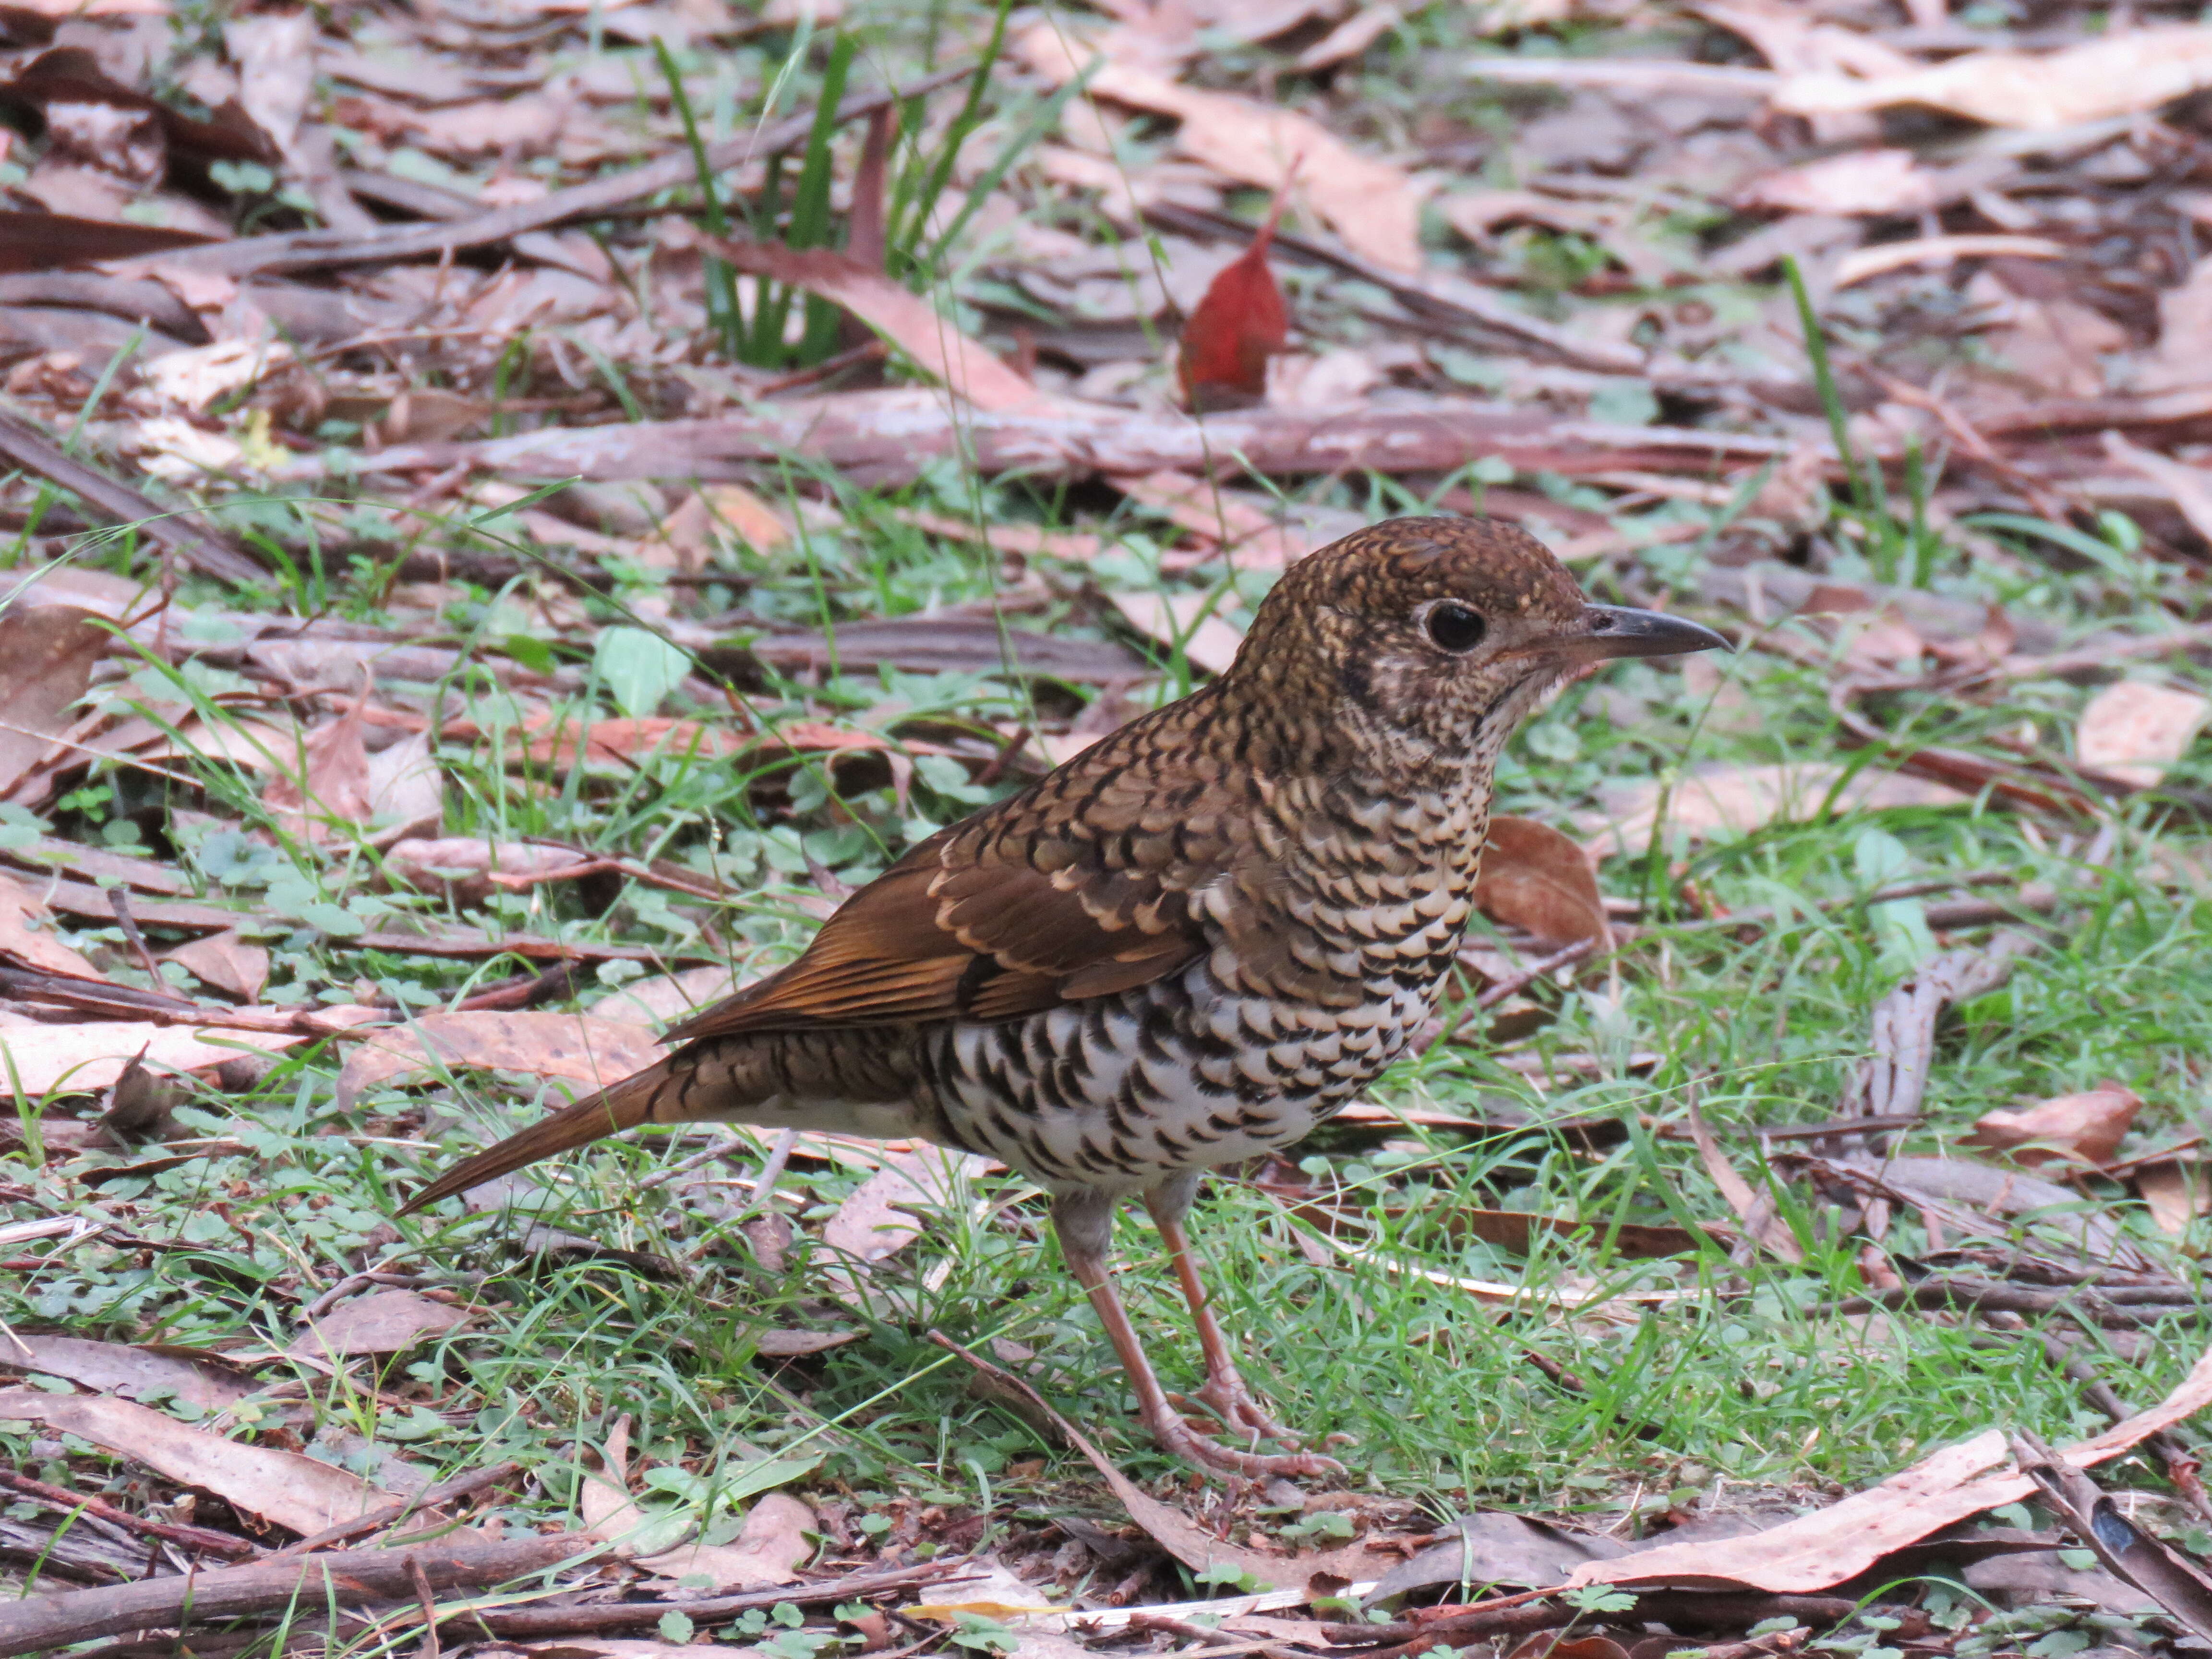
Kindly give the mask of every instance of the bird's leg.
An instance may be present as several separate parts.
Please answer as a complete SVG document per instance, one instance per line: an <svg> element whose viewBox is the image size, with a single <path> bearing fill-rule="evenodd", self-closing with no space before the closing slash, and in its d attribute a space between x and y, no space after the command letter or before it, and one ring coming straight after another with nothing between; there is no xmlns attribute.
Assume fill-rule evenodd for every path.
<svg viewBox="0 0 2212 1659"><path fill-rule="evenodd" d="M1261 1454L1219 1443L1196 1432L1175 1409L1152 1368L1113 1283L1109 1265L1111 1220L1116 1200L1112 1194L1088 1191L1054 1199L1053 1217L1065 1260L1092 1304L1137 1395L1142 1420L1164 1449L1199 1467L1262 1479L1278 1476L1316 1476L1342 1473L1342 1466L1329 1459L1309 1454Z"/></svg>
<svg viewBox="0 0 2212 1659"><path fill-rule="evenodd" d="M1280 1423L1260 1402L1242 1377L1211 1304L1184 1223L1199 1185L1200 1173L1193 1170L1146 1193L1144 1200L1168 1253L1174 1272L1188 1305L1201 1346L1207 1381L1193 1398L1234 1432L1244 1430L1296 1448L1301 1443L1301 1435Z"/></svg>

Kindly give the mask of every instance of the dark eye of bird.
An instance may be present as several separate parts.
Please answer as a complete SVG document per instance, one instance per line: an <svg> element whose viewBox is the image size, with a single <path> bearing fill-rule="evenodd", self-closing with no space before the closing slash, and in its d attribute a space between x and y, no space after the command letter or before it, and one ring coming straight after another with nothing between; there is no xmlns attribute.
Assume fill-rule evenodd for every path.
<svg viewBox="0 0 2212 1659"><path fill-rule="evenodd" d="M1449 601L1435 605L1428 614L1425 626L1431 640L1442 650L1456 654L1471 649L1481 641L1486 632L1486 623L1480 615L1464 605Z"/></svg>

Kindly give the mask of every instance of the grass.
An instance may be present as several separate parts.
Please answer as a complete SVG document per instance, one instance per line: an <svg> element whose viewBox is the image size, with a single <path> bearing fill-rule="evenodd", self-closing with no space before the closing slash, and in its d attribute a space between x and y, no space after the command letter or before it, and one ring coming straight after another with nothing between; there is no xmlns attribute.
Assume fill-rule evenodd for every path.
<svg viewBox="0 0 2212 1659"><path fill-rule="evenodd" d="M1656 1224L1728 1215L1678 1130L1690 1081L1741 1164L1754 1164L1747 1127L1827 1116L1867 1041L1867 1012L1928 944L1905 915L1803 909L1893 880L2000 868L2027 881L2081 878L2050 834L1987 805L1773 827L1661 864L1670 894L1691 882L1720 905L1801 907L1747 943L1712 931L1658 934L1555 1002L1534 1050L1600 1056L1600 1075L1541 1096L1477 1042L1401 1064L1372 1092L1377 1100L1473 1114L1503 1098L1544 1121L1593 1112L1638 1125L1626 1142L1594 1155L1542 1130L1471 1141L1448 1132L1326 1130L1294 1155L1374 1230L1368 1255L1339 1258L1277 1196L1220 1181L1200 1214L1216 1287L1252 1375L1295 1422L1352 1437L1358 1483L1433 1504L1526 1507L1610 1522L1737 1486L1813 1490L1861 1484L1993 1422L2072 1438L2093 1419L2033 1346L1975 1347L1972 1333L1932 1319L1808 1319L1807 1305L1863 1289L1855 1249L1801 1194L1785 1211L1809 1250L1802 1267L1731 1263L1720 1247L1656 1264L1558 1239L1527 1260L1454 1239L1443 1223L1468 1206ZM578 1453L627 1413L649 1459L708 1474L731 1457L800 1446L825 1458L810 1480L986 1507L1002 1523L1036 1506L1095 1503L1081 1466L969 1387L924 1333L1019 1342L1040 1384L1143 1477L1178 1475L1129 1425L1127 1389L1023 1182L984 1179L873 1278L866 1309L826 1301L818 1224L863 1174L802 1164L780 1200L798 1232L781 1267L720 1217L744 1159L647 1192L638 1182L699 1139L641 1136L549 1169L541 1218L566 1231L687 1264L666 1279L613 1261L533 1258L515 1214L385 1223L424 1157L409 1143L470 1146L536 1113L547 1091L464 1073L445 1091L376 1088L349 1115L332 1109L333 1055L284 1058L248 1097L198 1099L179 1118L252 1150L108 1183L97 1208L128 1231L204 1247L152 1255L86 1243L0 1286L0 1316L18 1326L191 1346L283 1345L301 1301L373 1257L465 1285L486 1315L385 1376L384 1395L311 1389L319 1419L448 1473L512 1455L541 1477L517 1517L559 1512ZM493 745L447 744L453 834L569 836L596 849L719 869L748 896L708 910L629 885L598 916L555 887L492 899L490 918L532 932L677 944L714 936L757 961L801 943L808 854L858 883L900 847L975 804L963 770L917 758L910 793L786 762L647 757L628 776L499 766ZM2189 1059L2212 1045L2199 983L2206 901L2154 867L2174 839L2138 816L2108 872L2011 980L1947 1028L1916 1152L1936 1150L1987 1108L2119 1079L2146 1097L2152 1131L2181 1127L2204 1103ZM1724 732L1651 668L1620 670L1571 690L1518 744L1500 779L1501 805L1561 822L1626 777L1835 752L1820 677L1755 653L1727 668L1762 717L1756 732ZM210 891L255 897L279 967L276 998L349 1000L365 978L407 1006L430 1007L506 970L348 949L346 930L443 904L371 888L372 852L324 856L172 829ZM865 514L787 554L744 559L750 604L766 615L861 616L989 592L970 556ZM750 704L765 725L803 709L896 732L886 708L977 721L1022 719L1025 695L993 678L845 675L819 688L771 687ZM1194 1382L1195 1352L1148 1226L1123 1221L1124 1285L1172 1383ZM57 831L125 845L168 804L125 777L73 794ZM1602 1293L1594 1313L1502 1311L1395 1267ZM2194 1328L2176 1322L2132 1360L2099 1359L2122 1397L2148 1402L2186 1368ZM763 1328L859 1323L866 1340L792 1366L752 1358ZM2033 684L2005 708L1928 715L1980 728L2063 719L2079 692ZM459 607L457 635L485 639L489 594ZM495 728L497 695L455 684L456 701ZM1583 1379L1581 1395L1547 1382L1528 1350ZM2134 1236L2171 1257L2136 1211L2114 1201ZM1615 890L1634 890L1647 860L1610 864ZM610 963L579 1006L639 970ZM45 1176L18 1161L0 1172L38 1194ZM1978 572L1954 564L1952 592L1986 591ZM568 713L608 712L588 678ZM90 927L76 943L112 951L114 930ZM1647 1076L1619 1069L1638 1051L1662 1056ZM1141 569L1141 540L1115 567Z"/></svg>
<svg viewBox="0 0 2212 1659"><path fill-rule="evenodd" d="M1451 1512L1499 1505L1632 1527L1674 1505L1774 1490L1806 1498L1881 1478L1936 1446L2000 1423L2064 1442L2101 1425L2032 1341L1991 1347L1942 1319L1811 1317L1808 1307L1864 1289L1856 1246L1802 1187L1777 1184L1805 1261L1733 1261L1717 1243L1660 1263L1612 1250L1605 1225L1723 1221L1729 1211L1680 1131L1690 1085L1741 1167L1761 1179L1752 1129L1829 1116L1867 1045L1869 1011L1932 946L1921 907L1850 904L1886 883L1997 869L2079 892L2008 982L1946 1024L1915 1153L1949 1146L1982 1111L2116 1079L2142 1094L2152 1139L2197 1122L2212 1024L2201 989L2212 910L2194 826L2139 804L2119 813L2115 854L2093 884L2060 832L1990 803L1830 818L1613 860L1603 881L1655 917L1651 937L1554 997L1521 1053L1596 1056L1595 1075L1540 1091L1479 1040L1401 1063L1371 1091L1382 1103L1484 1115L1502 1101L1536 1127L1480 1139L1417 1127L1324 1129L1291 1156L1366 1231L1364 1254L1341 1255L1275 1192L1219 1180L1197 1218L1216 1293L1254 1383L1309 1431L1349 1436L1355 1484ZM900 1541L918 1504L981 1515L994 1535L1057 1512L1117 1513L1086 1467L970 1384L926 1333L1021 1345L1021 1368L1134 1474L1169 1488L1186 1477L1133 1428L1127 1389L1024 1182L977 1179L853 1301L833 1297L819 1229L865 1172L801 1162L775 1200L794 1232L784 1260L738 1224L744 1158L644 1187L702 1137L637 1136L544 1169L538 1219L681 1267L526 1250L518 1213L387 1219L419 1173L532 1116L558 1094L537 1082L463 1073L439 1088L380 1087L338 1111L335 1053L293 1050L244 1092L195 1094L179 1124L248 1148L78 1189L20 1150L0 1146L0 1217L77 1209L175 1248L33 1243L0 1288L0 1318L20 1328L234 1351L283 1348L305 1303L355 1269L390 1261L468 1293L482 1316L358 1386L273 1359L237 1428L365 1466L380 1447L447 1475L513 1457L532 1478L505 1514L525 1525L568 1515L580 1458L627 1415L643 1463L704 1480L665 1490L713 1510L714 1483L766 1454L822 1459L799 1483ZM276 963L270 1000L440 1006L527 964L437 961L349 942L415 916L773 963L805 943L817 866L856 885L919 838L1014 785L971 781L1006 732L1079 714L1091 690L999 674L833 673L814 685L775 679L685 712L731 726L823 720L886 739L889 760L649 753L604 772L503 759L520 705L481 663L422 690L490 735L440 744L451 836L544 836L720 877L744 896L709 906L629 881L595 895L547 885L466 908L383 884L377 851L349 836L319 851L271 832L255 775L182 759L203 787L101 769L42 817L1 805L0 836L41 831L180 859L207 895L246 900ZM1650 665L1620 666L1568 691L1522 735L1499 771L1499 807L1563 824L1601 809L1607 789L1703 767L1838 759L1844 749L1822 672L1750 651L1724 665L1736 719ZM701 611L807 626L1003 599L998 559L899 522L901 507L1073 527L1090 498L942 475L897 494L808 477L799 459L765 495L830 486L838 520L771 550L729 541L696 595ZM1923 480L1885 500L1862 488L1826 526L1832 580L1893 579L2079 635L2137 619L2172 586L2117 520L2089 530L1999 516L1953 538L1929 520ZM1258 599L1266 577L1212 566L1164 577L1158 523L1117 508L1108 554L1084 568L1033 562L1042 610L1018 623L1093 635L1118 630L1100 593L1133 589ZM460 586L441 617L454 649L556 673L558 720L611 718L619 702L584 627L548 635L514 592ZM407 526L404 544L311 548L307 502L258 512L260 533L292 559L284 600L364 622L383 617L401 544L483 544L503 524ZM1674 501L1625 524L1654 531L1700 514L1712 535L1584 566L1595 594L1690 596L1712 554L1767 534L1744 497L1724 510ZM1991 702L1890 700L1881 717L1919 741L1972 747L2023 726L2061 750L2085 690L2030 679ZM1122 1219L1123 1286L1173 1388L1196 1382L1196 1347L1148 1226ZM2203 1332L2177 1317L2097 1366L2123 1399L2153 1401L2185 1370ZM228 670L146 665L132 695L233 722L254 688ZM121 1492L136 1478L119 1462L0 1420L0 1447L37 1474ZM1463 1240L1452 1217L1498 1207L1601 1224L1523 1257ZM1353 476L1303 487L1313 501L1376 515L1421 507L1400 483ZM2212 1237L2167 1242L2116 1188L2091 1186L2134 1240L2184 1276ZM860 1328L865 1340L789 1364L758 1359L760 1333L783 1327ZM640 566L580 613L602 629L678 592ZM1501 1310L1423 1273L1590 1298L1583 1310ZM1750 939L1688 928L1694 894L1729 908L1777 905L1785 919ZM930 148L904 152L908 247L945 182ZM1547 1124L1594 1113L1628 1126L1620 1143L1593 1153ZM113 927L65 934L125 983L137 974ZM573 1000L587 1011L644 970L611 962ZM1613 504L1584 486L1551 477L1509 480L1603 510ZM1180 653L1153 646L1162 696L1191 684ZM136 546L108 539L82 556L143 574ZM186 606L221 610L235 599L188 583ZM1907 1218L1892 1241L1908 1257L1928 1242ZM2204 671L2173 663L2160 676L2210 690ZM1579 1392L1551 1382L1531 1352L1581 1379ZM30 1121L76 1103L23 1101ZM2173 781L2212 786L2201 757Z"/></svg>

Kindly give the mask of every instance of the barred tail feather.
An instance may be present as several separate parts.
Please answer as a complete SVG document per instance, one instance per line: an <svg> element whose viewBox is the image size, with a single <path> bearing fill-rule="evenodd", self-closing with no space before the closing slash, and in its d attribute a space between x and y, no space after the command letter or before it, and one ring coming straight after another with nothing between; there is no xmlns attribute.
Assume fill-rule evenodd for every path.
<svg viewBox="0 0 2212 1659"><path fill-rule="evenodd" d="M665 1060L572 1104L454 1165L411 1197L396 1213L404 1216L555 1154L563 1152L651 1121L655 1094L669 1079L670 1068Z"/></svg>

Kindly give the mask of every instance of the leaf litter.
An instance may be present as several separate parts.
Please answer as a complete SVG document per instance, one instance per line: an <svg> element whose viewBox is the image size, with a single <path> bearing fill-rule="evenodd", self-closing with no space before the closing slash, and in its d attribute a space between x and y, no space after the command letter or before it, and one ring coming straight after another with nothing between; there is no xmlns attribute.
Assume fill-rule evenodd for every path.
<svg viewBox="0 0 2212 1659"><path fill-rule="evenodd" d="M1909 1588L1855 1601L1853 1577L2046 1559L2065 1534L2106 1553L2069 1582L2092 1602L2137 1585L2193 1630L2191 1558L2075 1486L2010 1539L1938 1530L2032 1494L1998 1423L1849 1497L1796 1489L1796 1519L1743 1526L1712 1489L1621 1498L1606 1532L1472 1506L1440 1535L1379 1472L1375 1492L1208 1493L1128 1472L1052 1406L1087 1383L1045 1326L991 1340L963 1411L1013 1424L1019 1450L919 1443L865 1474L872 1409L808 1417L836 1316L975 1333L958 1237L1036 1247L1024 1196L921 1146L714 1140L666 1166L683 1263L617 1193L606 1238L541 1224L529 1271L705 1283L712 1309L635 1340L657 1362L737 1328L798 1429L708 1467L698 1437L568 1407L560 1457L486 1464L504 1429L457 1369L495 1359L527 1275L390 1231L363 1170L428 1152L447 1086L465 1117L514 1082L580 1091L651 1060L655 1030L771 964L902 845L1230 659L1270 574L1357 522L1417 507L1518 515L1605 592L1723 621L1746 647L1740 666L1575 689L1507 775L1471 941L1412 1103L1360 1103L1304 1165L1255 1173L1268 1251L1361 1299L1410 1279L1466 1307L1403 1336L1437 1357L1508 1334L1551 1395L1644 1437L1604 1365L1540 1352L1711 1302L1741 1313L1840 1240L1851 1281L1805 1318L1893 1343L1905 1318L2047 1362L2123 1429L2068 1449L2069 1465L2138 1447L2188 1503L2202 1368L2151 1413L2115 1413L2098 1366L2195 1303L2187 1246L2212 1200L2188 1114L2198 1055L2169 1035L2159 1077L2080 1066L1996 1089L1948 1045L2115 904L2188 893L2204 807L2206 489L2200 22L2063 8L1669 7L1119 6L1052 21L970 16L924 62L853 52L867 21L698 4L241 17L197 36L143 0L17 20L7 84L43 126L8 137L0 504L24 580L0 606L0 1047L17 1106L4 1143L9 1447L29 1447L0 1547L33 1593L0 1618L0 1651L282 1611L323 1558L392 1621L564 1563L562 1595L502 1599L432 1638L672 1652L696 1633L808 1659L903 1616L964 1651L1415 1652L1477 1640L1590 1659L1713 1639L1730 1655L1789 1651L1809 1628L1975 1659L2057 1592L1984 1617ZM1765 1101L1632 1024L1634 999L1705 957L1823 942L1881 959L1842 1078ZM1595 1177L1610 1146L1657 1147L1676 1211L1495 1180L1438 1195L1420 1171L1504 1139ZM1593 764L1577 736L1688 712L1735 740L1684 770ZM2033 850L1972 882L1915 865L1936 827L1975 823ZM428 1445L477 1511L454 1542L414 1543ZM1064 1431L1105 1486L1073 1504L1029 1488ZM92 1313L118 1274L186 1275L191 1296ZM1850 848L1832 879L1755 860L1824 835ZM1566 1499L1443 1474L1453 1505ZM605 1533L644 1524L674 1540L609 1565ZM1657 1582L1629 1607L1559 1589ZM340 1427L340 1397L376 1401L374 1436ZM307 1569L259 1561L289 1532ZM1681 1212L1693 1187L1738 1225Z"/></svg>

